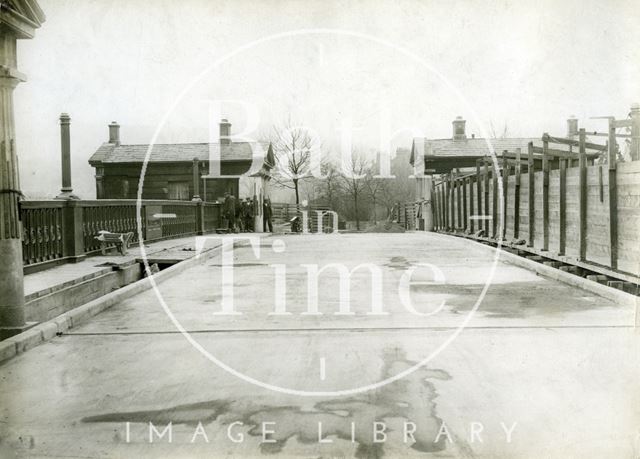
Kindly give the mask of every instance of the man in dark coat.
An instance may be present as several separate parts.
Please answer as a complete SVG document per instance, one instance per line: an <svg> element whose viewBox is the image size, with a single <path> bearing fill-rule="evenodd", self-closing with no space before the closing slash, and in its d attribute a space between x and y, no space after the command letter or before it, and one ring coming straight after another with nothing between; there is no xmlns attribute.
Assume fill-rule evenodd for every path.
<svg viewBox="0 0 640 459"><path fill-rule="evenodd" d="M243 204L243 215L245 232L246 231L252 232L253 230L254 219L253 206L252 199L248 196Z"/></svg>
<svg viewBox="0 0 640 459"><path fill-rule="evenodd" d="M236 218L236 201L235 197L228 192L225 192L224 196L225 196L223 204L223 214L224 218L228 221L228 228L230 232L236 230L236 224L235 226Z"/></svg>
<svg viewBox="0 0 640 459"><path fill-rule="evenodd" d="M265 198L263 205L263 232L273 232L272 219L272 210L271 203L269 198Z"/></svg>

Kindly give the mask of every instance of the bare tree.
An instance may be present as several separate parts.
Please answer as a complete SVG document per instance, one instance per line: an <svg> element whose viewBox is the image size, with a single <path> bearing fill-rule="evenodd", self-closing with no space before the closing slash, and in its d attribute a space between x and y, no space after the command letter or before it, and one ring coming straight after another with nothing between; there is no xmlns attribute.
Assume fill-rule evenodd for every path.
<svg viewBox="0 0 640 459"><path fill-rule="evenodd" d="M368 196L370 198L373 212L373 220L374 224L377 223L377 205L382 194L389 189L389 178L378 178L374 177L373 171L369 169L365 178L364 179L365 189Z"/></svg>
<svg viewBox="0 0 640 459"><path fill-rule="evenodd" d="M342 197L344 196L342 186L343 178L337 166L332 162L327 162L323 164L322 169L323 178L319 180L322 195L330 209L337 211L339 210L339 205Z"/></svg>
<svg viewBox="0 0 640 459"><path fill-rule="evenodd" d="M360 153L354 152L349 162L342 166L348 170L343 170L341 175L343 188L344 192L353 200L354 209L354 213L356 221L356 229L360 230L360 206L366 191L366 183L365 178L371 167L371 162Z"/></svg>
<svg viewBox="0 0 640 459"><path fill-rule="evenodd" d="M272 178L278 185L295 191L296 204L300 204L300 182L312 177L311 171L312 165L312 154L320 154L319 142L311 135L310 131L300 124L293 124L290 119L280 127L275 127L270 138L276 161L275 169Z"/></svg>

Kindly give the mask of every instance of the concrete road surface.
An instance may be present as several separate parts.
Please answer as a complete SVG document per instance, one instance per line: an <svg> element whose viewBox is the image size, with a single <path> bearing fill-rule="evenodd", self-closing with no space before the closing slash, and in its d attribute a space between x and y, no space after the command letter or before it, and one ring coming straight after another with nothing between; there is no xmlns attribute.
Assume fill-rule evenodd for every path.
<svg viewBox="0 0 640 459"><path fill-rule="evenodd" d="M222 277L232 272L219 255L158 285L158 289L134 296L77 328L0 366L2 400L0 457L210 458L229 457L343 457L640 458L639 336L633 327L635 310L494 259L494 250L462 239L429 233L399 234L294 235L266 238L233 250L233 282L227 277L226 288L233 287L233 305L224 302ZM334 263L318 275L316 309L314 270ZM338 274L363 264L348 277Z"/></svg>

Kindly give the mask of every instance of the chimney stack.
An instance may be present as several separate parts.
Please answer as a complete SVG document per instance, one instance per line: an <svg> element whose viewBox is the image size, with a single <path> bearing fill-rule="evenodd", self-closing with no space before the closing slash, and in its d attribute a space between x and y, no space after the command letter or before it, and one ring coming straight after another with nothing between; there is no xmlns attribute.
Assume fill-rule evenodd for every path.
<svg viewBox="0 0 640 459"><path fill-rule="evenodd" d="M574 115L570 115L572 116L567 120L567 136L568 138L572 138L578 135L578 120Z"/></svg>
<svg viewBox="0 0 640 459"><path fill-rule="evenodd" d="M79 198L73 194L71 179L71 158L70 135L70 116L66 113L62 113L59 117L61 133L61 167L62 185L60 194L54 199L61 200L78 200Z"/></svg>
<svg viewBox="0 0 640 459"><path fill-rule="evenodd" d="M109 126L109 143L117 145L117 146L120 145L120 137L119 132L120 126L116 121L112 121L112 122Z"/></svg>
<svg viewBox="0 0 640 459"><path fill-rule="evenodd" d="M453 140L467 140L465 129L466 120L462 119L462 116L457 116L455 120L452 122L453 126Z"/></svg>
<svg viewBox="0 0 640 459"><path fill-rule="evenodd" d="M230 131L231 123L229 123L227 119L222 119L219 124L220 144L223 145L227 145L231 143L230 135Z"/></svg>

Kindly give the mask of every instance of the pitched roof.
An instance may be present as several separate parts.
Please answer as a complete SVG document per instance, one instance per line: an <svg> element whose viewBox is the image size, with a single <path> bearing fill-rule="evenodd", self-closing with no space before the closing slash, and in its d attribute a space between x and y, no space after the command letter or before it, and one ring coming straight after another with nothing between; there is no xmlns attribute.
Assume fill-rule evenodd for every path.
<svg viewBox="0 0 640 459"><path fill-rule="evenodd" d="M195 158L205 161L209 159L212 149L221 148L221 161L252 161L252 142L233 142L229 144L197 143L173 144L153 144L148 161L153 162L190 162ZM97 162L108 163L144 163L149 146L148 144L132 145L118 145L111 143L103 143L89 159L90 165ZM266 143L254 143L253 145L260 145L268 156L270 145Z"/></svg>
<svg viewBox="0 0 640 459"><path fill-rule="evenodd" d="M490 155L491 153L487 140L492 146L495 153L498 154L506 150L513 152L519 147L524 155L527 151L527 146L529 142L534 142L534 145L542 145L540 138L508 138L502 139L468 138L463 140L443 139L435 139L415 138L412 147L410 161L413 165L416 153L420 152L422 146L422 154L426 156L453 157L481 157Z"/></svg>

